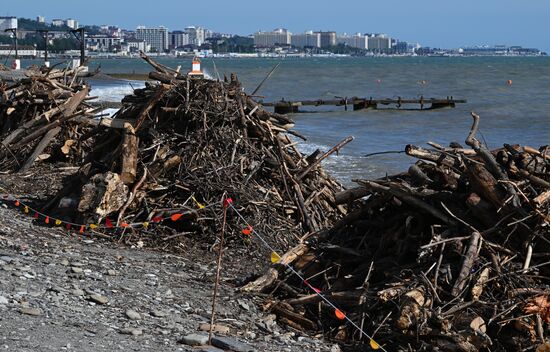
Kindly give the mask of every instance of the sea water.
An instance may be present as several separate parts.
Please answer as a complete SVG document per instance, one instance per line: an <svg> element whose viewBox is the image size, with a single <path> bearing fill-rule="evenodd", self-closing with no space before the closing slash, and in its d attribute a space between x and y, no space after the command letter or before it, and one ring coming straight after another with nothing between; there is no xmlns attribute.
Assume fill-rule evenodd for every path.
<svg viewBox="0 0 550 352"><path fill-rule="evenodd" d="M366 154L385 151L403 151L406 144L425 145L429 140L445 145L453 141L463 144L472 123L470 112L474 111L481 116L480 137L490 148L516 143L536 147L550 143L550 57L452 57L446 58L424 57L389 57L367 58L343 57L339 58L231 59L202 59L203 68L212 77L223 77L235 72L247 93L253 91L275 64L281 64L257 93L263 101L313 99L332 99L336 97L409 98L445 98L452 95L455 99L467 99L467 104L458 104L456 108L420 111L402 110L374 110L344 111L344 107L303 107L301 113L290 115L296 122L295 130L308 138L298 147L307 154L318 148L324 152L350 134L356 138L337 155L331 156L322 163L339 179L349 185L354 178L372 178L406 170L415 160L401 153L365 157ZM91 81L93 94L105 101L118 101L134 88L143 87L143 82L117 80L107 81ZM92 61L90 70L99 65L104 73L146 73L152 69L140 59L102 59ZM191 59L163 58L160 62L171 67L181 66L184 71L191 67Z"/></svg>

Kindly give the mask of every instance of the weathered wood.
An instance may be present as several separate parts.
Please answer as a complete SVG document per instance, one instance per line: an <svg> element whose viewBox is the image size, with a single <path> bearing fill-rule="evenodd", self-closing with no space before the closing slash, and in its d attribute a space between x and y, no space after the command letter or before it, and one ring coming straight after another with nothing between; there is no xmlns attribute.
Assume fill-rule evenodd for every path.
<svg viewBox="0 0 550 352"><path fill-rule="evenodd" d="M54 137L60 132L61 128L59 127L55 127L47 132L43 137L27 160L20 169L19 172L24 172L28 171L33 164L36 159L44 150L49 144Z"/></svg>
<svg viewBox="0 0 550 352"><path fill-rule="evenodd" d="M337 204L346 204L351 202L355 200L366 196L370 194L372 192L371 191L364 187L354 187L356 188L352 188L336 193L334 196L336 205Z"/></svg>
<svg viewBox="0 0 550 352"><path fill-rule="evenodd" d="M138 159L138 139L132 126L128 124L125 129L123 140L122 151L122 162L121 175L120 177L123 183L127 185L132 184L136 180Z"/></svg>
<svg viewBox="0 0 550 352"><path fill-rule="evenodd" d="M462 264L458 277L456 280L451 292L453 296L458 296L463 289L470 275L472 268L477 257L479 242L481 238L481 234L475 230L471 235L470 240Z"/></svg>
<svg viewBox="0 0 550 352"><path fill-rule="evenodd" d="M322 161L335 152L337 152L347 144L352 141L353 141L354 137L352 136L348 136L343 140L326 152L321 156L318 158L311 164L302 171L296 178L298 181L302 179Z"/></svg>
<svg viewBox="0 0 550 352"><path fill-rule="evenodd" d="M494 211L494 207L490 204L484 200L478 195L475 193L471 193L466 200L467 205L472 211L472 215L483 223L485 226L490 227L495 223L495 219L493 215Z"/></svg>
<svg viewBox="0 0 550 352"><path fill-rule="evenodd" d="M409 144L405 147L405 151L407 155L420 159L430 161L438 164L450 166L454 166L460 163L457 159L439 151L429 150Z"/></svg>
<svg viewBox="0 0 550 352"><path fill-rule="evenodd" d="M468 175L474 191L492 204L497 210L503 206L505 195L502 189L495 178L481 165L476 163L468 164Z"/></svg>

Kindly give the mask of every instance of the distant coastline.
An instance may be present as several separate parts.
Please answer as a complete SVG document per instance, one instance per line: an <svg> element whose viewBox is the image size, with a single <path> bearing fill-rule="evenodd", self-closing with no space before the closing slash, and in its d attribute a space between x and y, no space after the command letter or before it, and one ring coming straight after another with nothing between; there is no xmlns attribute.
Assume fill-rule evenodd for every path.
<svg viewBox="0 0 550 352"><path fill-rule="evenodd" d="M148 54L149 56L157 58L168 58L172 59L177 58L191 58L195 57L204 58L233 58L237 59L258 58L265 58L269 59L278 58L355 58L400 58L421 57L444 58L455 58L496 57L511 58L534 57L548 57L547 53L535 54L457 54L453 53L439 54L427 54L423 55L413 54L380 54L362 55L340 54L304 54L306 53L294 54L238 53L219 53L213 54L191 53L187 55L159 54ZM139 55L119 55L115 53L104 53L98 54L94 53L90 53L86 56L91 59L140 59ZM80 57L76 54L72 55L62 54L49 54L49 59L57 60L76 59ZM42 60L43 56L21 56L25 59ZM5 59L10 56L0 55L0 59Z"/></svg>

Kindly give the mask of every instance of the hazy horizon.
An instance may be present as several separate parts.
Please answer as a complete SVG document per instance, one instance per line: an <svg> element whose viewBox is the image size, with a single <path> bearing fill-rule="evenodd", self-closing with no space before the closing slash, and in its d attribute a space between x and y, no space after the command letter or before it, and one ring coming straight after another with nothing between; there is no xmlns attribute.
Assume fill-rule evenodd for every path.
<svg viewBox="0 0 550 352"><path fill-rule="evenodd" d="M182 29L189 25L199 25L218 32L248 35L260 30L271 30L278 27L288 28L293 34L310 30L333 30L339 33L386 33L394 38L431 47L454 48L478 45L518 45L537 48L549 52L550 48L546 35L549 31L550 26L545 17L550 11L550 4L539 0L520 2L509 0L488 0L481 2L466 0L456 4L441 5L441 1L431 0L420 0L413 3L391 0L382 3L370 3L358 0L344 0L336 3L322 0L314 1L309 0L299 1L281 0L264 4L249 0L228 3L220 0L204 0L199 3L188 4L174 0L140 3L123 0L117 1L95 0L92 5L66 0L47 1L31 0L19 0L0 12L3 17L7 15L34 19L38 16L45 16L48 22L55 18L74 18L84 25L116 25L126 29L135 29L138 25L153 26L163 25L172 30Z"/></svg>

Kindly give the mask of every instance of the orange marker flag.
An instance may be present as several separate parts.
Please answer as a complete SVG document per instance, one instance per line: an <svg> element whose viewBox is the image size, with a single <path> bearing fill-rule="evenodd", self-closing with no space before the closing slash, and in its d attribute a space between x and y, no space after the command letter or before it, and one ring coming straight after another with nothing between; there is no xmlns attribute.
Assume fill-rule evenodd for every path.
<svg viewBox="0 0 550 352"><path fill-rule="evenodd" d="M171 220L174 221L176 221L182 217L184 215L181 213L175 213L177 214L173 214L171 217Z"/></svg>
<svg viewBox="0 0 550 352"><path fill-rule="evenodd" d="M125 222L122 222L121 225L121 227L125 227L123 228L129 227L129 224Z"/></svg>
<svg viewBox="0 0 550 352"><path fill-rule="evenodd" d="M80 234L84 234L85 229L85 225L82 225L80 228L79 232Z"/></svg>
<svg viewBox="0 0 550 352"><path fill-rule="evenodd" d="M372 339L370 339L370 347L375 350L379 349L380 347L380 346L377 342Z"/></svg>
<svg viewBox="0 0 550 352"><path fill-rule="evenodd" d="M17 199L15 202L15 206L18 207L20 206L20 203Z"/></svg>
<svg viewBox="0 0 550 352"><path fill-rule="evenodd" d="M252 234L253 230L252 226L248 226L248 227L242 230L242 234L248 236L250 236Z"/></svg>
<svg viewBox="0 0 550 352"><path fill-rule="evenodd" d="M337 309L335 309L335 315L339 320L343 320L347 317L346 316L341 310Z"/></svg>

